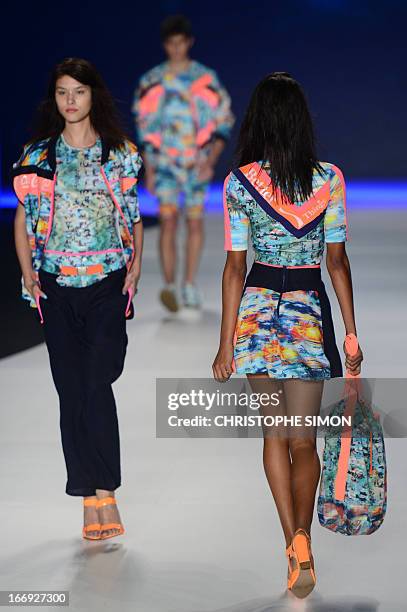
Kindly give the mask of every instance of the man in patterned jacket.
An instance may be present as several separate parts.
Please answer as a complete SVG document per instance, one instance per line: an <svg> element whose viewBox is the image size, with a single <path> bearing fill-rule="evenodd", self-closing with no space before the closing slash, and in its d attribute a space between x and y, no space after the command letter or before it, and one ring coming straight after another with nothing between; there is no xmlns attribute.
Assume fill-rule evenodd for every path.
<svg viewBox="0 0 407 612"><path fill-rule="evenodd" d="M165 284L160 294L161 301L170 311L176 311L179 307L175 285L176 237L180 193L183 192L187 225L187 237L185 270L182 289L182 300L185 307L200 308L201 298L194 282L203 243L203 218L204 198L208 184L213 176L215 165L233 126L234 117L231 111L229 95L220 82L215 71L190 58L190 50L194 41L189 21L180 15L167 18L161 25L161 38L167 59L142 76L136 89L133 106L139 143L145 166L146 188L158 198L160 223L160 257Z"/></svg>

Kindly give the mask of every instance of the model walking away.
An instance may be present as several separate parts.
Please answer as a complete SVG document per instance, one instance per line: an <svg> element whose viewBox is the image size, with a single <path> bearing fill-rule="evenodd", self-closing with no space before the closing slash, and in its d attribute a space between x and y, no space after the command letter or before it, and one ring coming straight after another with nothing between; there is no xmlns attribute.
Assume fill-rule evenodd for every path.
<svg viewBox="0 0 407 612"><path fill-rule="evenodd" d="M15 219L15 242L22 273L22 294L38 312L44 331L52 375L60 402L60 428L67 473L66 494L83 497L84 513L83 538L104 539L124 533L114 493L121 483L119 428L112 384L122 374L127 346L126 319L134 316L132 300L140 277L143 237L143 228L138 205L137 178L142 162L136 146L128 140L119 125L112 98L101 77L87 60L68 58L55 67L52 75L46 99L40 108L38 131L24 149L13 169L15 191L19 201Z"/></svg>
<svg viewBox="0 0 407 612"><path fill-rule="evenodd" d="M336 344L329 302L321 276L321 259L327 242L326 264L341 309L346 335L356 336L350 264L345 249L347 230L344 181L342 173L335 164L317 161L311 118L301 86L288 74L275 72L263 79L255 88L240 131L237 168L226 177L224 194L225 248L227 255L222 284L223 302L220 344L213 366L214 377L223 383L234 372L246 375L252 389L274 393L283 390L278 411L286 415L312 416L319 413L324 380L342 375L342 364ZM315 430L306 426L271 432L264 427L263 464L284 533L288 563L287 587L298 597L306 597L314 587L316 580L310 533L320 469ZM353 357L347 354L344 343L346 369L354 376L360 372L363 356L361 350ZM253 266L246 278L246 263L249 229L255 256Z"/></svg>
<svg viewBox="0 0 407 612"><path fill-rule="evenodd" d="M190 51L194 41L189 21L183 16L171 16L161 24L161 37L167 60L142 75L135 93L133 108L138 136L138 143L143 153L147 189L158 197L159 205L160 231L159 244L161 266L165 284L160 294L161 301L171 311L177 311L179 307L176 286L176 234L178 219L180 192L184 193L185 211L187 228L186 257L182 291L183 306L194 308L200 308L202 298L195 281L204 239L203 221L204 199L209 182L213 177L215 165L233 126L234 118L231 112L229 95L221 84L215 71L190 58Z"/></svg>

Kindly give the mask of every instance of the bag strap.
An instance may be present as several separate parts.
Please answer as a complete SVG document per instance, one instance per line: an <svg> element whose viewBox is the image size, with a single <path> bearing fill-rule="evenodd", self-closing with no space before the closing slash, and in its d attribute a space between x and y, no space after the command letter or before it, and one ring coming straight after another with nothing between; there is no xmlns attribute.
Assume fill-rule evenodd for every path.
<svg viewBox="0 0 407 612"><path fill-rule="evenodd" d="M338 461L338 467L334 484L334 493L337 500L343 501L345 497L346 484L351 446L351 433L347 427L343 427L341 437L341 446ZM359 375L353 376L347 369L345 388L347 395L346 407L344 413L345 418L349 416L353 417L357 400L361 387L359 379ZM359 347L357 337L353 334L348 334L345 339L345 345L347 353L354 356L357 352ZM351 392L356 389L356 393Z"/></svg>

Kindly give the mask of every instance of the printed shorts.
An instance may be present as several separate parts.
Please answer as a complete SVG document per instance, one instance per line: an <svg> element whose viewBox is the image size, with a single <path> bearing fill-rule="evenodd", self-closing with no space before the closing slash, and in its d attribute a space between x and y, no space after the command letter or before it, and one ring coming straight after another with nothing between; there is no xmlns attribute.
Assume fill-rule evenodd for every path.
<svg viewBox="0 0 407 612"><path fill-rule="evenodd" d="M208 185L207 181L199 181L195 167L187 168L168 163L165 167L161 166L157 167L155 175L155 191L159 201L159 212L162 217L170 216L180 208L180 194L184 194L185 215L189 218L201 218L204 211L204 201Z"/></svg>

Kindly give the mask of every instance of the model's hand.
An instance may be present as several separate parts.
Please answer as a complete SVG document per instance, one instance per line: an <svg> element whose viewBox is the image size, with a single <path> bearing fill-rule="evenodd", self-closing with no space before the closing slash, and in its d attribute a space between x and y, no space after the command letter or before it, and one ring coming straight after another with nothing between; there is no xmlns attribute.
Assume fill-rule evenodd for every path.
<svg viewBox="0 0 407 612"><path fill-rule="evenodd" d="M138 291L137 287L140 276L141 269L139 263L134 263L131 267L127 272L123 288L121 293L126 294L129 289L133 297Z"/></svg>
<svg viewBox="0 0 407 612"><path fill-rule="evenodd" d="M349 374L353 376L359 375L361 371L361 363L363 360L363 354L359 345L356 354L352 355L349 354L346 349L346 344L344 341L343 347L345 355L345 367Z"/></svg>
<svg viewBox="0 0 407 612"><path fill-rule="evenodd" d="M229 379L231 375L233 370L232 366L234 354L233 345L226 346L220 346L212 366L214 378L219 382L225 382Z"/></svg>
<svg viewBox="0 0 407 612"><path fill-rule="evenodd" d="M35 301L39 297L44 297L46 300L47 298L46 294L40 289L39 283L38 272L32 270L29 277L25 277L24 275L23 279L24 285L27 290Z"/></svg>
<svg viewBox="0 0 407 612"><path fill-rule="evenodd" d="M206 158L202 158L197 163L197 174L198 180L203 182L210 181L213 177L214 173L214 169L213 164Z"/></svg>
<svg viewBox="0 0 407 612"><path fill-rule="evenodd" d="M150 192L151 196L155 194L155 172L153 168L152 167L148 167L147 169L146 167L145 178L145 183L146 189Z"/></svg>

